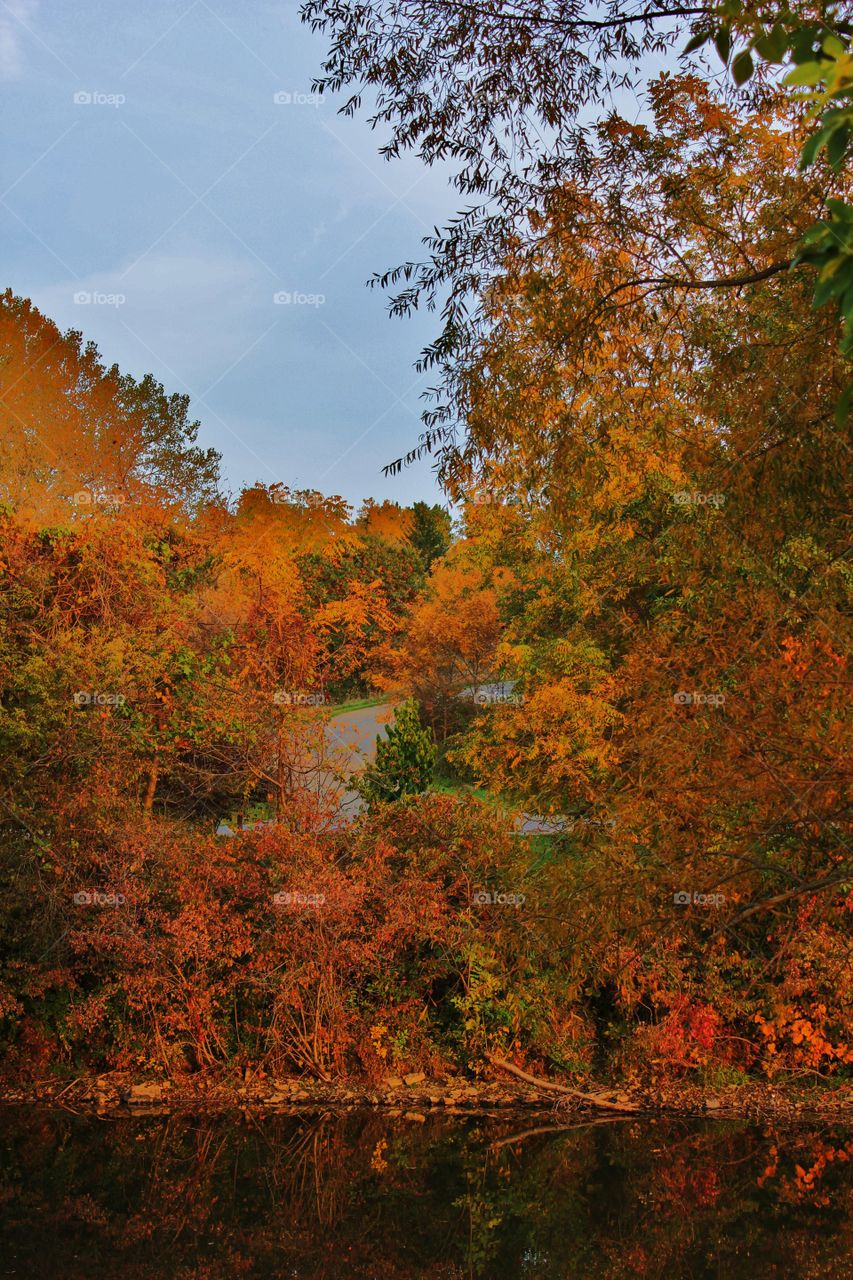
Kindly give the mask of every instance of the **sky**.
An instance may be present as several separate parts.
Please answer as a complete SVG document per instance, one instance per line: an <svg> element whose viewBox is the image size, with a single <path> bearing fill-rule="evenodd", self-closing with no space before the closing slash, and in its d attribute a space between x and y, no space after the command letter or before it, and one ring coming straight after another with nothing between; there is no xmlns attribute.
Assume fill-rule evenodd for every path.
<svg viewBox="0 0 853 1280"><path fill-rule="evenodd" d="M390 479L381 468L416 443L428 375L417 375L413 362L440 325L436 314L391 319L382 292L365 287L371 274L420 255L421 239L455 212L457 199L444 174L408 157L388 164L377 154L382 137L370 130L366 116L340 117L341 99L317 100L310 87L325 53L325 39L301 25L295 0L0 0L0 94L5 122L0 191L4 286L28 298L63 329L75 328L96 342L105 361L139 377L151 371L169 391L187 392L202 427L198 443L220 450L226 492L260 481L339 494L354 504L369 496L406 503L442 499L428 458Z"/></svg>

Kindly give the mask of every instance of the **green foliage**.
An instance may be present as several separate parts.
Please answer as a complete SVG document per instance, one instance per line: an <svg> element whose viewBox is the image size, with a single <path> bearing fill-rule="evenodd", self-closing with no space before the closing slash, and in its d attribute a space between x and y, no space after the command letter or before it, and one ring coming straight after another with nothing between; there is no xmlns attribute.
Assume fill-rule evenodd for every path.
<svg viewBox="0 0 853 1280"><path fill-rule="evenodd" d="M429 788L437 755L437 750L430 732L420 726L418 703L410 699L395 710L395 724L388 728L386 737L378 737L376 760L355 783L358 792L370 807L399 800L403 797L420 794Z"/></svg>
<svg viewBox="0 0 853 1280"><path fill-rule="evenodd" d="M741 88L755 72L753 52L769 64L792 64L782 83L790 88L802 90L797 99L811 105L807 117L815 126L802 148L800 165L803 171L814 165L823 154L834 174L841 174L853 139L853 24L837 17L831 5L819 20L807 19L783 5L758 18L739 0L725 0L716 10L716 21L703 25L686 46L685 53L697 50L712 40L723 63L730 64L735 85ZM813 266L819 271L814 297L815 309L834 302L843 322L841 349L848 356L853 350L853 208L842 199L829 197L825 202L830 215L809 229L791 266ZM845 422L853 390L851 382L836 407L838 424ZM731 58L733 39L745 36L748 44Z"/></svg>
<svg viewBox="0 0 853 1280"><path fill-rule="evenodd" d="M412 507L413 527L409 535L409 541L419 553L424 565L424 570L428 572L434 560L446 554L451 544L451 519L446 509L438 504L429 505L423 502L415 502Z"/></svg>

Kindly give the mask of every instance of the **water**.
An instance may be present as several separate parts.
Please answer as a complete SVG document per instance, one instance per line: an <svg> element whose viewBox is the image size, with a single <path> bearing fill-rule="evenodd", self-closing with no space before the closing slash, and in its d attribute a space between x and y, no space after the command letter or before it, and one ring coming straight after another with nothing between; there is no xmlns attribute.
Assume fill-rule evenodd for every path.
<svg viewBox="0 0 853 1280"><path fill-rule="evenodd" d="M259 1277L459 1280L481 1278L667 1277L847 1279L853 1255L853 1130L816 1125L779 1129L743 1123L625 1120L517 1137L543 1123L543 1117L428 1117L421 1125L368 1112L319 1116L94 1118L36 1109L0 1111L0 1276L108 1280L247 1280Z"/></svg>

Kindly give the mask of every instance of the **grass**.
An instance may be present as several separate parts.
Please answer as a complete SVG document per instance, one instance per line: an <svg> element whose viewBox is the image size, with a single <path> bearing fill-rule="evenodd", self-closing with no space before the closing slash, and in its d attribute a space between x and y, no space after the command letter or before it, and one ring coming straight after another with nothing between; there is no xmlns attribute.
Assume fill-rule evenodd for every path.
<svg viewBox="0 0 853 1280"><path fill-rule="evenodd" d="M466 796L472 796L480 801L496 803L498 798L483 788L475 788L469 784L453 779L442 777L433 780L430 790L443 794Z"/></svg>
<svg viewBox="0 0 853 1280"><path fill-rule="evenodd" d="M349 702L334 705L331 709L332 716L337 716L364 709L370 708L387 704L390 701L388 695L378 695L371 698L366 698Z"/></svg>

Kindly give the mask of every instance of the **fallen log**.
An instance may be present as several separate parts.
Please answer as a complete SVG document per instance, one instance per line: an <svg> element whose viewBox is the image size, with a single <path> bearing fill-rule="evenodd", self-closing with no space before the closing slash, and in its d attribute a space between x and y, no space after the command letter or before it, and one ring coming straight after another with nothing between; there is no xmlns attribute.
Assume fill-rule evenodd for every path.
<svg viewBox="0 0 853 1280"><path fill-rule="evenodd" d="M621 1103L604 1100L600 1096L588 1094L568 1086L557 1084L531 1075L496 1055L488 1054L488 1060L495 1066L508 1072L539 1089L573 1097L592 1107L625 1113L641 1111L641 1107L634 1103L628 1102Z"/></svg>
<svg viewBox="0 0 853 1280"><path fill-rule="evenodd" d="M490 1144L490 1150L497 1150L503 1147L537 1136L576 1131L583 1131L594 1125L614 1124L625 1118L624 1116L602 1116L598 1117L591 1117L572 1125L554 1125L542 1126L525 1130L500 1139Z"/></svg>

